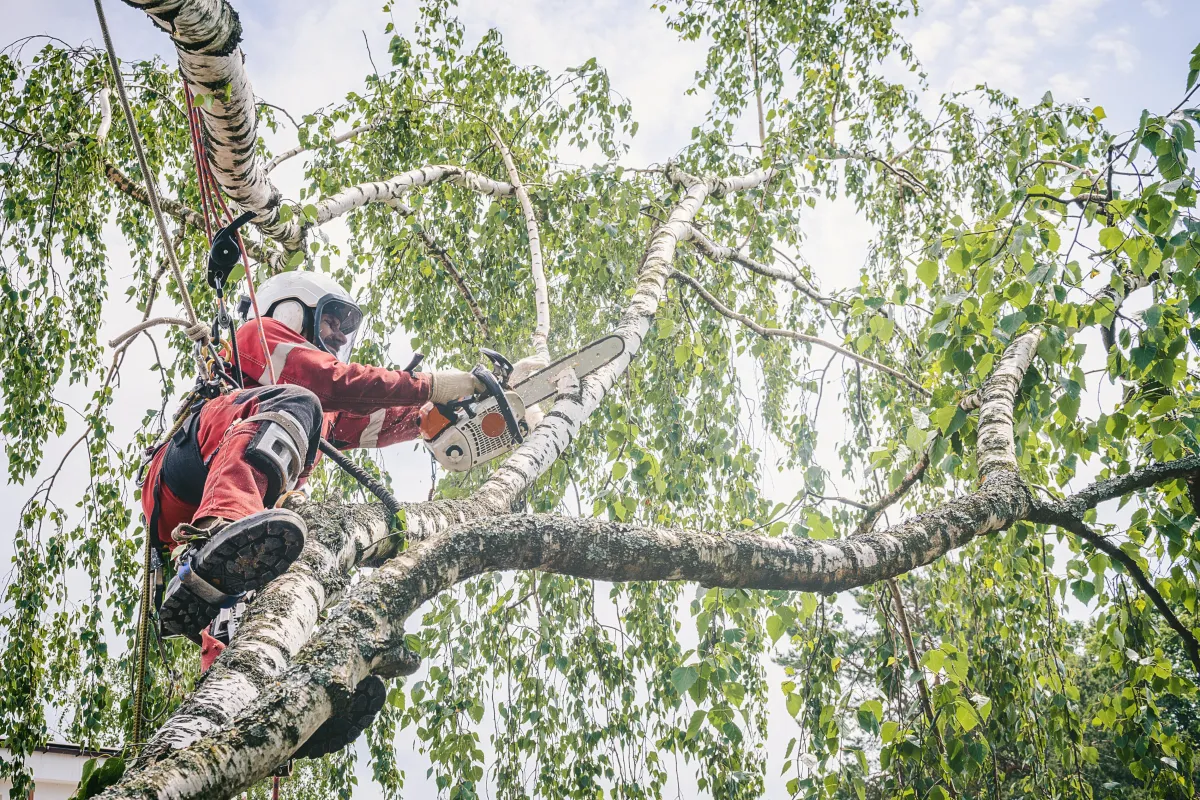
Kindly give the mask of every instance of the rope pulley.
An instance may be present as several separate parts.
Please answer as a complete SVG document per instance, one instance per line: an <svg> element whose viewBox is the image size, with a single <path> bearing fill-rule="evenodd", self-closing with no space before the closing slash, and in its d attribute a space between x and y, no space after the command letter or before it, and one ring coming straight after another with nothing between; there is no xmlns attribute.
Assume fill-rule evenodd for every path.
<svg viewBox="0 0 1200 800"><path fill-rule="evenodd" d="M217 232L213 238L208 260L207 282L217 293L218 297L223 297L225 287L232 272L241 260L243 255L238 230L256 216L255 212L247 211Z"/></svg>

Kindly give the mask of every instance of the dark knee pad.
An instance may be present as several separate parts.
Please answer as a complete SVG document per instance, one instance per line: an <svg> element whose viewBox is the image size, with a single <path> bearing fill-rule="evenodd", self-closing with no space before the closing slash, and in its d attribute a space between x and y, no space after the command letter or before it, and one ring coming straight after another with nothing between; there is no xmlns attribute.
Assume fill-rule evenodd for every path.
<svg viewBox="0 0 1200 800"><path fill-rule="evenodd" d="M314 393L303 387L291 385L278 385L255 390L258 412L244 421L260 423L246 451L247 459L268 478L268 491L264 501L270 506L285 492L294 489L300 476L311 466L316 457L323 419L320 401Z"/></svg>

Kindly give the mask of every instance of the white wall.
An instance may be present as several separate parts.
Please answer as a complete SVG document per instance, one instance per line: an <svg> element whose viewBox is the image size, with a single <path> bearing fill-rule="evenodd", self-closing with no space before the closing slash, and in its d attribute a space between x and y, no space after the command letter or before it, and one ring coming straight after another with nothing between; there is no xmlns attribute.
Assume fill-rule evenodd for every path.
<svg viewBox="0 0 1200 800"><path fill-rule="evenodd" d="M84 763L94 754L83 755L55 752L43 752L39 751L30 756L25 764L31 771L35 780L34 800L66 800L74 793L79 781ZM9 781L0 781L0 798L8 798L11 785ZM0 757L8 757L8 752L0 747Z"/></svg>

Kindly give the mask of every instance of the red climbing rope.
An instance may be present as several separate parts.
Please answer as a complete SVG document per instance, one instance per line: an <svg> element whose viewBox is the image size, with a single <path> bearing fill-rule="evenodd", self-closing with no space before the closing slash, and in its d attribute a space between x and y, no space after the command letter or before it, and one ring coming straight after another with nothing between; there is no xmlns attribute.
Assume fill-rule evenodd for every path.
<svg viewBox="0 0 1200 800"><path fill-rule="evenodd" d="M194 98L190 87L184 79L184 91L189 120L189 128L197 174L198 185L206 233L211 244L214 233L214 226L219 229L231 223L234 218L213 176L202 134L199 111L194 104ZM241 232L237 233L249 296L256 320L260 342L272 384L276 384L277 376L270 357L249 262Z"/></svg>

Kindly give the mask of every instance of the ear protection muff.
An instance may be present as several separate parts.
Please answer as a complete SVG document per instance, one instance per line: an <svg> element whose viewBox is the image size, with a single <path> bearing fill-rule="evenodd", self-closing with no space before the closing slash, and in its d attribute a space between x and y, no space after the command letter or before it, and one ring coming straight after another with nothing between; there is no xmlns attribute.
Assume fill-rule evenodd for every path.
<svg viewBox="0 0 1200 800"><path fill-rule="evenodd" d="M307 316L306 309L303 304L296 300L285 300L278 303L267 314L298 334L303 335Z"/></svg>

